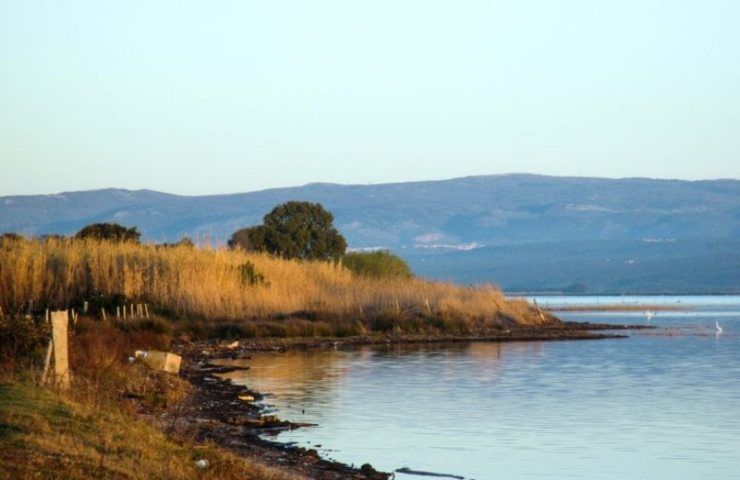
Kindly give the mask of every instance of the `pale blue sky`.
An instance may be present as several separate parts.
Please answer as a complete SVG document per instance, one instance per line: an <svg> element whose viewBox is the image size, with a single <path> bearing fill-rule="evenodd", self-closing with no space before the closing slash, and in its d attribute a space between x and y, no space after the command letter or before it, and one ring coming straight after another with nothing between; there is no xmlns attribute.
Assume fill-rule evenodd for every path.
<svg viewBox="0 0 740 480"><path fill-rule="evenodd" d="M571 175L694 178L740 177L740 2L735 0L659 1L654 0L510 1L237 1L0 1L0 194L41 193L106 187L147 188L187 194L234 192L315 182L374 183L513 172Z"/></svg>

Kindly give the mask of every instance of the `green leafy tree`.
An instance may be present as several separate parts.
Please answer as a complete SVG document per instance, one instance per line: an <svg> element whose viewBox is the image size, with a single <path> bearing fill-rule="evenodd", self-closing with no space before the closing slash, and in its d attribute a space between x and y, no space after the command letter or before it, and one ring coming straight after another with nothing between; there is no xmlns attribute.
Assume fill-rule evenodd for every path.
<svg viewBox="0 0 740 480"><path fill-rule="evenodd" d="M407 263L401 258L387 251L378 251L374 252L354 252L346 254L343 258L343 265L355 274L368 277L377 278L411 278L413 275L411 270Z"/></svg>
<svg viewBox="0 0 740 480"><path fill-rule="evenodd" d="M140 234L136 227L127 227L114 223L96 223L83 227L75 236L75 238L82 239L86 239L91 238L93 239L126 242L139 242Z"/></svg>
<svg viewBox="0 0 740 480"><path fill-rule="evenodd" d="M346 241L333 225L333 216L321 204L296 201L291 201L277 206L262 219L264 224L239 230L233 234L229 242L230 248L242 248L248 250L263 251L286 258L310 260L340 260L346 249Z"/></svg>

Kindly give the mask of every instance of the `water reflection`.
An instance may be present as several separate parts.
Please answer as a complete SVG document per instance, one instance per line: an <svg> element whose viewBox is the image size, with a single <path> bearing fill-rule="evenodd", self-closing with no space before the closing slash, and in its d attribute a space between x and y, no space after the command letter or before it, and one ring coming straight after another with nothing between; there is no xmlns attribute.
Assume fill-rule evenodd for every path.
<svg viewBox="0 0 740 480"><path fill-rule="evenodd" d="M626 340L514 343L484 343L441 345L400 345L258 354L247 362L251 370L233 373L234 379L258 390L277 394L269 400L285 418L320 424L316 427L281 434L280 439L318 448L324 455L357 465L369 461L380 468L390 470L405 466L422 470L453 473L476 479L542 476L549 478L734 478L740 467L740 408L740 347L737 318L727 315L720 320L726 331L719 340L714 336L638 334ZM663 313L652 322L689 331L703 325L714 325L715 316L671 316Z"/></svg>

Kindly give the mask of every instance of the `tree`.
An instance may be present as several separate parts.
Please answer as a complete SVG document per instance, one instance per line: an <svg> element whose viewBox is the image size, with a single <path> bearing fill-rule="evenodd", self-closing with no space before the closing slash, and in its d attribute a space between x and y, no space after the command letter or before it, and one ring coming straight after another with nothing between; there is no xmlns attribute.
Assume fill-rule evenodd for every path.
<svg viewBox="0 0 740 480"><path fill-rule="evenodd" d="M127 227L114 223L95 223L84 227L74 237L78 239L86 239L90 238L100 240L107 240L119 242L139 242L140 234L136 227Z"/></svg>
<svg viewBox="0 0 740 480"><path fill-rule="evenodd" d="M310 260L340 260L346 249L346 240L333 226L333 216L321 204L296 201L291 201L277 206L263 218L263 224L239 230L233 234L229 242L230 248L240 248L248 250L263 251L286 258L292 258Z"/></svg>
<svg viewBox="0 0 740 480"><path fill-rule="evenodd" d="M357 275L375 278L402 278L407 279L413 276L412 272L407 263L401 258L387 251L377 251L375 252L354 252L346 254L343 258L343 262L344 266Z"/></svg>
<svg viewBox="0 0 740 480"><path fill-rule="evenodd" d="M227 244L230 249L240 249L248 251L258 251L261 244L263 226L254 226L240 229L233 233Z"/></svg>

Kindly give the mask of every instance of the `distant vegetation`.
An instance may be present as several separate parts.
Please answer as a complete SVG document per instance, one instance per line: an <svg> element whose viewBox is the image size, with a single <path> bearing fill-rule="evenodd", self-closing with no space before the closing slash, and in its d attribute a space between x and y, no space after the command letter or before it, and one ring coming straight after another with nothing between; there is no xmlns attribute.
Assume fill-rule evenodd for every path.
<svg viewBox="0 0 740 480"><path fill-rule="evenodd" d="M139 242L141 234L136 227L127 227L114 223L96 223L83 227L74 237L78 239L90 239L105 240L121 242Z"/></svg>
<svg viewBox="0 0 740 480"><path fill-rule="evenodd" d="M179 246L193 248L195 245L193 241L190 237L185 236L178 241L173 243L164 243L157 246L164 247L177 247Z"/></svg>
<svg viewBox="0 0 740 480"><path fill-rule="evenodd" d="M242 229L234 233L228 243L230 248L250 251L265 252L288 259L317 260L340 260L346 249L346 239L333 227L333 215L317 203L292 201L277 206L263 218L263 224Z"/></svg>
<svg viewBox="0 0 740 480"><path fill-rule="evenodd" d="M342 261L345 267L357 275L375 278L395 278L408 279L413 276L411 270L405 261L401 258L386 251L378 251L376 252L355 252L349 253L344 256Z"/></svg>
<svg viewBox="0 0 740 480"><path fill-rule="evenodd" d="M25 238L21 235L17 233L13 232L8 232L0 234L0 245L4 242L11 242L24 240Z"/></svg>

